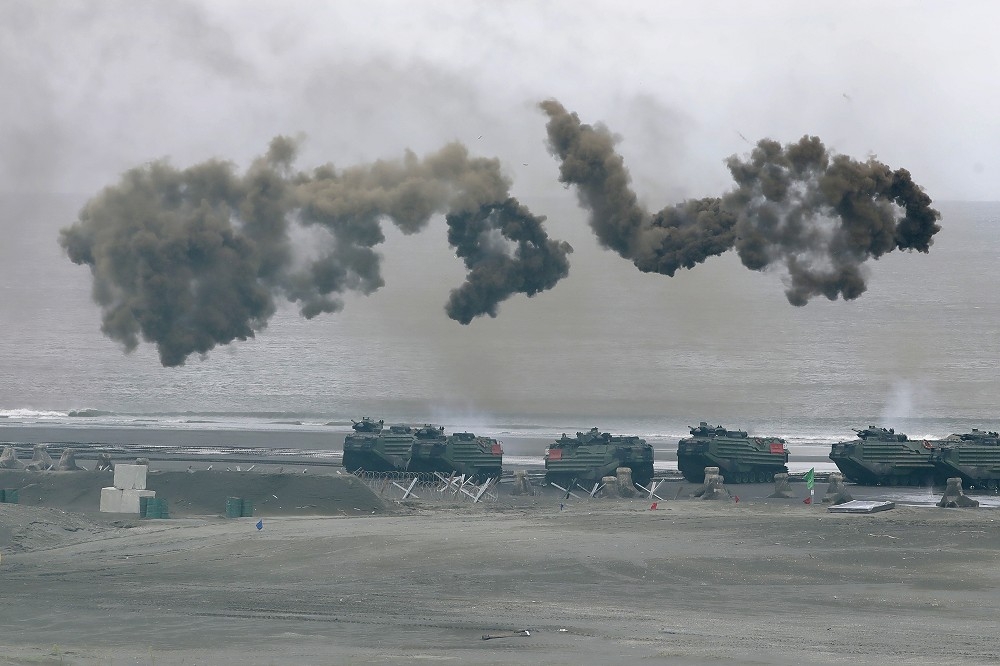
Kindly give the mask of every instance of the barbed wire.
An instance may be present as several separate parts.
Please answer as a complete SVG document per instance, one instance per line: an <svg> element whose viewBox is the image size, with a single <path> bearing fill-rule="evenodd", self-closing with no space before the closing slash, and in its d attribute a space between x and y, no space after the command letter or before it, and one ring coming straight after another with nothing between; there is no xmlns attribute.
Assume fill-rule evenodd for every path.
<svg viewBox="0 0 1000 666"><path fill-rule="evenodd" d="M381 498L393 501L438 502L446 502L499 503L499 485L496 479L490 479L481 482L475 481L463 475L446 475L439 473L415 472L381 472L357 470L354 474Z"/></svg>

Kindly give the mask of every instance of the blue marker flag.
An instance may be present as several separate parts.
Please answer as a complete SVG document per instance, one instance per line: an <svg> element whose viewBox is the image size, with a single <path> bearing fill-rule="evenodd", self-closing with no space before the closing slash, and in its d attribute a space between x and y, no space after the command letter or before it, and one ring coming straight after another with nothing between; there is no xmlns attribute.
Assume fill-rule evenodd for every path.
<svg viewBox="0 0 1000 666"><path fill-rule="evenodd" d="M257 531L258 530L262 530L263 526L263 522L261 518L256 524Z"/></svg>

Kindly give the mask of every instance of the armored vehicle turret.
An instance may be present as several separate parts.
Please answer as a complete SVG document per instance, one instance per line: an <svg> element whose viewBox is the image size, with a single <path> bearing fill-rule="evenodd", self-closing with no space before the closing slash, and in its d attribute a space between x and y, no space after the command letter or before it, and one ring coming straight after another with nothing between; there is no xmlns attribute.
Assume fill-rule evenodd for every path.
<svg viewBox="0 0 1000 666"><path fill-rule="evenodd" d="M787 473L788 452L783 439L776 437L750 437L744 430L728 430L721 426L711 426L703 421L698 426L690 428L691 436L680 440L678 444L678 468L687 481L698 483L704 482L704 467L718 467L725 480L732 483L755 483L772 482L775 473Z"/></svg>
<svg viewBox="0 0 1000 666"><path fill-rule="evenodd" d="M877 441L900 442L905 442L909 440L905 434L897 433L892 428L888 429L882 427L870 426L865 429L853 429L859 439Z"/></svg>
<svg viewBox="0 0 1000 666"><path fill-rule="evenodd" d="M632 480L644 486L653 478L653 447L637 436L611 435L595 427L586 432L577 432L573 439L565 434L549 446L545 455L546 480L567 487L575 481L582 484L593 484L605 476L614 475L617 468L626 466L632 470Z"/></svg>
<svg viewBox="0 0 1000 666"><path fill-rule="evenodd" d="M384 424L383 420L376 421L371 418L366 416L360 421L354 421L352 418L352 428L355 432L362 433L376 433L381 431Z"/></svg>
<svg viewBox="0 0 1000 666"><path fill-rule="evenodd" d="M952 435L949 439L956 438L963 442L977 443L995 446L1000 445L1000 433L993 431L982 431L975 428L969 433Z"/></svg>

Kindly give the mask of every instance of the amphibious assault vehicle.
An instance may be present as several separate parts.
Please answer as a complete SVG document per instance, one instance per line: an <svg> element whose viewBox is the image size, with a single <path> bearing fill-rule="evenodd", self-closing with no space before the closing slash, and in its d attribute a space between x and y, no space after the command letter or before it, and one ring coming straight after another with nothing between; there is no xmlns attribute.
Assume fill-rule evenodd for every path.
<svg viewBox="0 0 1000 666"><path fill-rule="evenodd" d="M699 426L690 428L691 437L679 440L677 454L679 470L687 481L698 483L704 482L705 467L718 467L726 481L734 483L757 483L772 482L775 473L787 473L788 452L783 439L776 437L749 437L747 432L740 430L731 431L721 426L711 426L702 421Z"/></svg>
<svg viewBox="0 0 1000 666"><path fill-rule="evenodd" d="M502 446L497 440L467 432L460 432L445 436L443 427L425 425L414 432L415 437L409 464L409 471L452 473L463 474L478 480L501 477L502 472Z"/></svg>
<svg viewBox="0 0 1000 666"><path fill-rule="evenodd" d="M405 470L409 460L413 439L412 428L405 425L394 425L386 429L382 420L377 421L365 416L361 421L353 421L352 427L355 432L344 438L343 466L349 471L353 472L357 470L384 472Z"/></svg>
<svg viewBox="0 0 1000 666"><path fill-rule="evenodd" d="M941 475L932 459L932 450L942 441L911 440L905 435L891 429L870 427L863 430L855 430L859 438L852 441L837 443L833 445L829 456L848 480L863 485L910 486L941 482Z"/></svg>
<svg viewBox="0 0 1000 666"><path fill-rule="evenodd" d="M602 477L615 475L617 467L631 468L633 481L642 485L647 485L653 476L653 447L637 436L611 435L595 427L587 432L577 432L573 439L564 434L547 448L544 461L546 472L545 480L566 487L573 483L590 484L600 481Z"/></svg>
<svg viewBox="0 0 1000 666"><path fill-rule="evenodd" d="M964 487L985 490L1000 491L1000 433L973 429L971 433L952 435L941 442L935 442L931 454L932 461L940 478L960 477Z"/></svg>
<svg viewBox="0 0 1000 666"><path fill-rule="evenodd" d="M502 471L502 447L497 440L464 432L445 436L443 427L426 424L417 428L407 425L391 425L386 429L382 420L377 421L367 417L353 423L354 432L346 437L344 443L343 465L349 471L445 473L463 474L478 480L500 477Z"/></svg>

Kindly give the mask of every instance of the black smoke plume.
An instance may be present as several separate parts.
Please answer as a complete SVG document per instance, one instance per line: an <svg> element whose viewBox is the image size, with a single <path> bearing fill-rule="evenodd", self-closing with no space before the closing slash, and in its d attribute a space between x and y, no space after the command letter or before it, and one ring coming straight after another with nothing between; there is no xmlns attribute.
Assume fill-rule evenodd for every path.
<svg viewBox="0 0 1000 666"><path fill-rule="evenodd" d="M622 158L615 152L613 135L604 127L584 124L555 100L548 100L539 105L549 118L547 129L550 152L560 160L560 182L576 185L581 204L591 212L590 223L601 244L633 262L640 271L673 275L680 268L690 268L710 257L734 248L745 267L760 271L774 264L784 264L791 279L786 295L790 303L801 307L814 295L854 300L866 290L861 264L895 249L927 252L938 230L939 213L930 206L931 200L904 169L893 170L873 159L861 163L842 155L830 155L817 137L807 137L785 146L768 139L760 140L746 160L730 157L727 164L737 187L721 197L686 201L651 215L639 205Z"/></svg>
<svg viewBox="0 0 1000 666"><path fill-rule="evenodd" d="M448 239L469 270L465 283L451 293L446 309L449 317L467 325L474 317L485 314L495 317L498 303L514 293L525 293L528 297L551 288L569 272L567 255L573 251L567 243L548 239L542 225L545 217L536 217L511 197L504 202L486 205L475 211L447 214ZM507 246L517 243L512 253Z"/></svg>
<svg viewBox="0 0 1000 666"><path fill-rule="evenodd" d="M496 316L498 304L516 292L531 296L552 286L568 273L569 244L548 240L541 222L509 195L509 184L496 159L472 158L462 144L453 143L421 160L409 151L401 161L385 161L338 170L328 164L309 173L295 171L296 144L281 136L241 176L230 162L209 161L180 171L161 161L133 169L85 205L76 223L62 230L59 241L73 262L91 267L94 298L103 310L102 332L132 352L141 339L156 344L163 366L182 365L191 353L203 354L220 344L250 338L266 326L280 297L297 303L306 318L343 308L342 295L351 290L369 295L383 285L376 246L384 241L381 223L387 219L407 234L419 232L434 214L446 214L450 241L469 270L466 283L452 292L446 309L449 316L465 325L481 314ZM303 234L309 238L308 252L301 251Z"/></svg>

